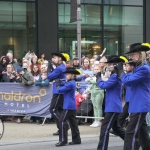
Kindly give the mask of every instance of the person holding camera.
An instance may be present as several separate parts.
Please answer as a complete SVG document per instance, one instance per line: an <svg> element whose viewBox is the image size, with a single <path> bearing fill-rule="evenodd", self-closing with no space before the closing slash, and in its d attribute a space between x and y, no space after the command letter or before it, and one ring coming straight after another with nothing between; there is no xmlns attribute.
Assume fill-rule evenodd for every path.
<svg viewBox="0 0 150 150"><path fill-rule="evenodd" d="M31 64L31 60L34 56L35 57L37 58L37 57L34 52L34 50L29 50L29 51L25 56L25 57L29 62L29 67Z"/></svg>
<svg viewBox="0 0 150 150"><path fill-rule="evenodd" d="M16 82L16 73L12 64L8 64L6 68L6 70L5 74L3 74L1 81L2 82Z"/></svg>
<svg viewBox="0 0 150 150"><path fill-rule="evenodd" d="M19 66L18 65L17 70L18 75L17 80L20 81L21 85L32 85L34 83L34 79L33 75L29 72L25 72L23 68Z"/></svg>

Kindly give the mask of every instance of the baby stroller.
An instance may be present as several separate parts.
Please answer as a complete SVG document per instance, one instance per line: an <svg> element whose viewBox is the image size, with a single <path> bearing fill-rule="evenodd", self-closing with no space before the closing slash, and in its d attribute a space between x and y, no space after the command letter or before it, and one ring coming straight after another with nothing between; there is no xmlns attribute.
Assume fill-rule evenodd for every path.
<svg viewBox="0 0 150 150"><path fill-rule="evenodd" d="M88 99L89 100L84 100L80 106L79 107L77 111L77 116L93 116L93 108L92 101ZM78 125L82 123L82 119L81 118L77 118ZM91 118L90 120L89 118L87 122L92 122Z"/></svg>

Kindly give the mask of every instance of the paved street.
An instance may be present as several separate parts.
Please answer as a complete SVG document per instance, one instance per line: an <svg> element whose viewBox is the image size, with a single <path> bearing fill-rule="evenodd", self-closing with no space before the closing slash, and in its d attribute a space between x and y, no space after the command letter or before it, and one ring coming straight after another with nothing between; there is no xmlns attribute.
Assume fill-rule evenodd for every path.
<svg viewBox="0 0 150 150"><path fill-rule="evenodd" d="M25 122L20 124L18 124L14 122L6 122L5 125L5 132L3 137L1 141L0 142L0 149L3 150L53 150L57 149L62 150L75 150L73 149L80 150L96 150L97 144L98 144L99 134L99 128L93 128L89 127L89 124L81 125L79 127L81 134L82 140L82 144L80 145L60 147L55 147L55 145L58 141L58 136L54 136L51 134L57 130L55 124L45 124L44 126L38 125L34 123ZM111 136L110 137L109 150L122 150L123 142L119 137ZM70 129L69 132L69 141L71 141L70 133Z"/></svg>

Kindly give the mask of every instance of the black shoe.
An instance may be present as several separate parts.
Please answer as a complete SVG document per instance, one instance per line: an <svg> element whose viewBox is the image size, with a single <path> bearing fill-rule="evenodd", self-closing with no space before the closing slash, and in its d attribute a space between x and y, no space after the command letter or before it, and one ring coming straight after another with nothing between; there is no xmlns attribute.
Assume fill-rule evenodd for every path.
<svg viewBox="0 0 150 150"><path fill-rule="evenodd" d="M67 144L68 143L64 141L62 142L58 142L56 145L57 147L62 146L66 146Z"/></svg>
<svg viewBox="0 0 150 150"><path fill-rule="evenodd" d="M69 145L81 144L81 141L71 141L73 142L69 142Z"/></svg>
<svg viewBox="0 0 150 150"><path fill-rule="evenodd" d="M53 135L59 135L59 129L57 132L53 133Z"/></svg>
<svg viewBox="0 0 150 150"><path fill-rule="evenodd" d="M109 133L114 134L112 135L119 136L112 130L110 130Z"/></svg>
<svg viewBox="0 0 150 150"><path fill-rule="evenodd" d="M135 150L139 150L141 145L140 144L140 143L139 139L136 139L135 144Z"/></svg>

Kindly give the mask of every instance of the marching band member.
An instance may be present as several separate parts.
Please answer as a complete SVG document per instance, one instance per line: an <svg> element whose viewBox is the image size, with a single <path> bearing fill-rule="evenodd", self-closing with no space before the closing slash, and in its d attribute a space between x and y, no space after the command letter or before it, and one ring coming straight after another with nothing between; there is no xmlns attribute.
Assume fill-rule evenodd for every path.
<svg viewBox="0 0 150 150"><path fill-rule="evenodd" d="M76 84L74 78L75 80L75 75L80 75L81 73L81 71L77 69L71 68L67 68L65 72L64 72L66 75L66 83L64 84L61 83L60 80L56 80L58 88L57 89L58 93L63 93L64 95L63 111L62 112L59 121L59 142L55 145L58 146L64 146L68 143L67 126L67 122L65 121L69 121L69 123L71 128L72 136L72 142L69 142L69 145L80 144L81 144L80 132L79 131L76 118L76 103L75 96Z"/></svg>
<svg viewBox="0 0 150 150"><path fill-rule="evenodd" d="M123 112L119 115L118 119L118 123L116 124L119 131L121 127L121 130L124 131L124 136L125 134L125 128L124 130L123 125L126 119L129 115L128 111L130 99L130 97L131 91L130 93L131 87L129 86L125 86L126 91L125 94L125 104L123 108ZM128 74L132 74L133 72L133 70L135 66L135 62L134 62L130 59L129 58L128 62L124 63L124 71ZM139 150L140 146L139 140L137 135L135 141L136 145L134 149L135 150ZM114 131L112 132L116 135L117 135ZM122 133L123 135L123 132Z"/></svg>
<svg viewBox="0 0 150 150"><path fill-rule="evenodd" d="M68 54L64 53L54 52L56 53L51 53L53 57L54 63L58 65L52 72L48 74L48 78L51 83L54 80L59 79L63 79L65 78L65 74L62 73L66 71L66 67L64 63L62 62L65 61L65 62L68 61L70 59ZM55 133L52 134L54 135L59 135L59 122L61 107L62 107L64 98L62 93L58 93L58 91L56 89L56 82L53 82L53 96L51 102L50 108L50 112L55 119L57 124L58 131Z"/></svg>
<svg viewBox="0 0 150 150"><path fill-rule="evenodd" d="M125 94L125 104L123 108L123 112L120 114L118 120L119 118L119 124L122 128L123 126L123 125L125 121L125 120L129 115L128 111L130 98L131 91L130 93L131 87L132 86L125 86L126 93ZM124 71L128 74L132 74L133 72L133 70L135 66L135 62L134 62L130 59L129 58L128 62L124 63Z"/></svg>
<svg viewBox="0 0 150 150"><path fill-rule="evenodd" d="M97 149L98 150L106 150L108 149L109 133L109 132L111 128L123 139L124 139L124 131L120 129L121 130L118 130L117 125L117 119L119 115L122 111L122 102L121 98L122 86L121 80L118 75L119 71L118 68L114 67L115 65L120 64L121 66L121 62L125 62L126 61L122 58L118 57L110 57L111 59L106 62L108 65L108 69L105 73L105 75L101 74L101 78L98 82L98 86L103 89L106 89L106 94L105 111L105 115L103 123L101 127L101 130L99 142Z"/></svg>
<svg viewBox="0 0 150 150"><path fill-rule="evenodd" d="M138 133L138 138L139 138L142 149L143 150L150 150L150 140L149 135L147 129L146 121L145 119L147 112L150 112L150 67L145 63L146 57L146 53L150 48L150 44L146 43L141 44L137 43L134 44L130 46L130 51L125 54L129 54L129 56L136 64L133 74L124 74L122 77L122 82L127 86L131 86L131 89L129 108L128 112L131 113L130 116L130 121L128 124L125 134L124 150L133 150L135 147L136 136Z"/></svg>

